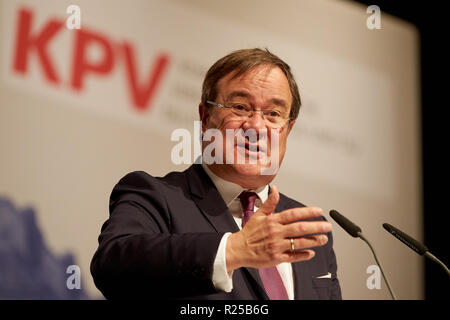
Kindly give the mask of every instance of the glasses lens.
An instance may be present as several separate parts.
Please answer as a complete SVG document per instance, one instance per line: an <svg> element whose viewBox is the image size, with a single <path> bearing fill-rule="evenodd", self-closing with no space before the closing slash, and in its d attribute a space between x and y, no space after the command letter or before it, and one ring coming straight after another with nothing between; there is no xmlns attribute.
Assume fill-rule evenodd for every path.
<svg viewBox="0 0 450 320"><path fill-rule="evenodd" d="M278 110L274 110L266 111L263 113L260 111L253 111L249 104L238 102L230 102L225 105L236 117L245 118L250 117L251 114L260 113L264 120L267 126L274 128L279 128L285 125L288 119L283 118L281 114Z"/></svg>
<svg viewBox="0 0 450 320"><path fill-rule="evenodd" d="M285 119L268 119L266 116L266 125L273 128L280 128L282 127L286 124L287 120Z"/></svg>
<svg viewBox="0 0 450 320"><path fill-rule="evenodd" d="M241 103L229 103L228 105L230 109L236 116L243 117L249 116L251 112L251 109L249 105Z"/></svg>

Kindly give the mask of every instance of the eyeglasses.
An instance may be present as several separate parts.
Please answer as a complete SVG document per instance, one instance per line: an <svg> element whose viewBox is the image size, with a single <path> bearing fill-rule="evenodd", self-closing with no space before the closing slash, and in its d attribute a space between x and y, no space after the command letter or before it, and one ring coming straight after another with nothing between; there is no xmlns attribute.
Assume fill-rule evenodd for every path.
<svg viewBox="0 0 450 320"><path fill-rule="evenodd" d="M243 118L251 117L254 113L259 112L265 121L267 125L271 127L278 128L283 127L287 122L294 119L290 117L283 117L282 113L279 110L273 109L265 111L261 110L255 110L249 105L245 103L239 102L231 102L226 105L211 101L205 101L209 104L221 108L227 109L233 113L236 117Z"/></svg>

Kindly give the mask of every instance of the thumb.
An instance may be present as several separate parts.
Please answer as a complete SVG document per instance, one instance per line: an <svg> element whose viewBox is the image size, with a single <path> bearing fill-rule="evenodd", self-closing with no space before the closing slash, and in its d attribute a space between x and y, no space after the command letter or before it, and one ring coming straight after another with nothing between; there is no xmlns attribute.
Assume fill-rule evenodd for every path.
<svg viewBox="0 0 450 320"><path fill-rule="evenodd" d="M275 210L276 206L278 203L280 198L279 193L277 187L274 185L270 187L270 192L268 198L259 209L258 212L263 212L264 214L269 215Z"/></svg>

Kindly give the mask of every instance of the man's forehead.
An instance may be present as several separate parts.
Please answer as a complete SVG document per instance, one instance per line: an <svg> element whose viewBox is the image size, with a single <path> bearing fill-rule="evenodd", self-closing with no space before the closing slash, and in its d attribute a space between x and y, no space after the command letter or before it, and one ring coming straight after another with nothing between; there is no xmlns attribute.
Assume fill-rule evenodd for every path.
<svg viewBox="0 0 450 320"><path fill-rule="evenodd" d="M223 80L223 82L229 82L234 80L238 81L250 79L255 77L268 78L273 71L277 72L282 73L287 82L287 78L283 72L278 66L267 64L261 64L263 65L258 65L251 68L247 70L236 69L230 72L220 79L219 82Z"/></svg>
<svg viewBox="0 0 450 320"><path fill-rule="evenodd" d="M232 71L220 79L217 86L219 96L226 94L226 98L232 98L236 97L249 98L251 97L251 92L244 88L240 88L239 84L251 83L254 79L255 83L262 82L269 84L271 88L279 89L279 94L288 96L284 97L290 101L286 102L292 102L292 97L289 85L288 80L284 73L278 66L270 65L260 65L241 73L237 70Z"/></svg>

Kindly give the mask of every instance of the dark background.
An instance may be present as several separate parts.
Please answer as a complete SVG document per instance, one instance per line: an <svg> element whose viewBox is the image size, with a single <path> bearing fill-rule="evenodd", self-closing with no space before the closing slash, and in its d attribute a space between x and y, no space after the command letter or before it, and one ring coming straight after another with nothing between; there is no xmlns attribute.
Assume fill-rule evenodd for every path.
<svg viewBox="0 0 450 320"><path fill-rule="evenodd" d="M394 15L415 25L420 33L421 90L422 144L423 186L424 242L431 252L448 266L450 262L448 251L448 242L450 231L447 223L449 214L446 203L450 195L448 185L449 179L447 150L450 146L447 140L450 124L446 116L448 112L450 89L448 79L450 53L449 49L450 35L447 25L450 21L449 13L444 6L447 1L402 1L398 0L384 1L366 1L354 0L365 5L378 5L381 10L381 27L383 27L383 13ZM447 288L450 283L450 279L439 265L428 259L426 259L425 268L425 299L449 299L450 295ZM409 250L406 246L404 250Z"/></svg>

